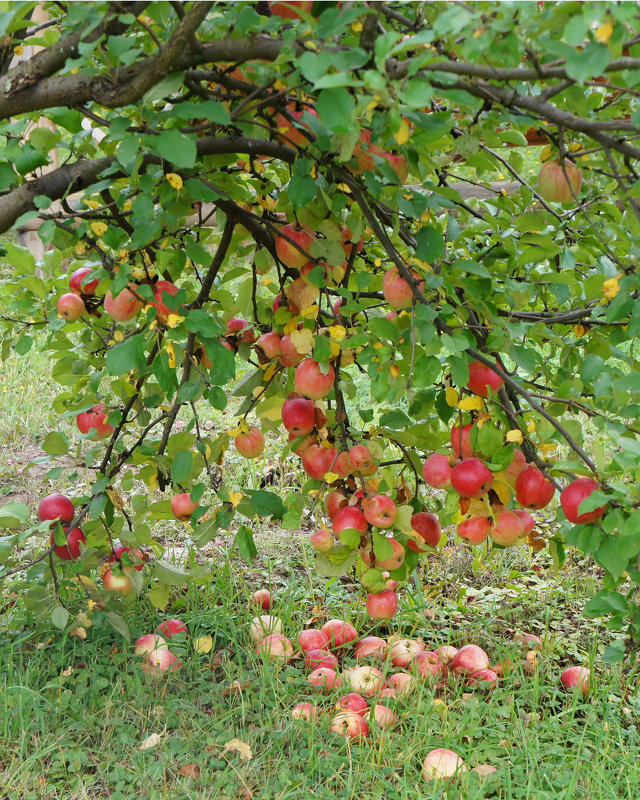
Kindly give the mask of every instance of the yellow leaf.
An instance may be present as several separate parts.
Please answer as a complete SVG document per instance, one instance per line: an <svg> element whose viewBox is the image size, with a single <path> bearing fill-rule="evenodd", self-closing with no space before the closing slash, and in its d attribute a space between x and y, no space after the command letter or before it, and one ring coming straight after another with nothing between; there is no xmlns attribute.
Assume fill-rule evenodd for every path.
<svg viewBox="0 0 640 800"><path fill-rule="evenodd" d="M302 309L300 315L304 319L316 319L318 315L319 311L319 307L316 303Z"/></svg>
<svg viewBox="0 0 640 800"><path fill-rule="evenodd" d="M307 354L312 352L315 342L315 338L311 330L304 328L301 330L296 330L290 334L292 343L299 354Z"/></svg>
<svg viewBox="0 0 640 800"><path fill-rule="evenodd" d="M176 360L175 351L172 343L168 342L165 346L165 349L169 356L168 363L170 368L174 369L176 366Z"/></svg>
<svg viewBox="0 0 640 800"><path fill-rule="evenodd" d="M331 484L336 481L339 477L340 476L336 474L331 472L327 472L324 476L324 481L330 484Z"/></svg>
<svg viewBox="0 0 640 800"><path fill-rule="evenodd" d="M180 175L173 173L168 173L165 177L167 181L174 190L179 191L183 186L183 181Z"/></svg>
<svg viewBox="0 0 640 800"><path fill-rule="evenodd" d="M149 478L149 487L151 491L153 491L157 489L158 485L158 476L157 472Z"/></svg>
<svg viewBox="0 0 640 800"><path fill-rule="evenodd" d="M332 339L337 342L343 341L346 336L347 332L345 327L341 325L331 325L329 328L329 334Z"/></svg>
<svg viewBox="0 0 640 800"><path fill-rule="evenodd" d="M574 333L577 338L581 338L582 337L587 333L588 329L587 327L581 324L578 324L574 326Z"/></svg>
<svg viewBox="0 0 640 800"><path fill-rule="evenodd" d="M106 492L114 507L119 511L123 510L125 504L124 500L118 491L112 488L107 488Z"/></svg>
<svg viewBox="0 0 640 800"><path fill-rule="evenodd" d="M298 329L298 319L294 317L285 324L284 331L284 335L289 335L294 331Z"/></svg>
<svg viewBox="0 0 640 800"><path fill-rule="evenodd" d="M362 32L363 28L363 23L359 21L354 21L351 25L352 30L356 33Z"/></svg>
<svg viewBox="0 0 640 800"><path fill-rule="evenodd" d="M458 402L459 398L458 392L452 387L447 387L445 393L447 406L448 405L451 407L455 407Z"/></svg>
<svg viewBox="0 0 640 800"><path fill-rule="evenodd" d="M549 160L553 158L554 152L551 146L547 145L542 149L541 154L541 159L543 162Z"/></svg>
<svg viewBox="0 0 640 800"><path fill-rule="evenodd" d="M484 412L478 416L475 423L479 429L487 422L491 420L491 416L488 412Z"/></svg>
<svg viewBox="0 0 640 800"><path fill-rule="evenodd" d="M13 52L15 56L20 56L24 54L24 47L21 45L16 45L14 48Z"/></svg>
<svg viewBox="0 0 640 800"><path fill-rule="evenodd" d="M553 443L544 443L539 445L540 451L544 454L551 453L557 449L557 444Z"/></svg>
<svg viewBox="0 0 640 800"><path fill-rule="evenodd" d="M213 644L213 640L211 636L207 635L196 639L193 644L195 653L201 653L206 654L210 652L212 648Z"/></svg>
<svg viewBox="0 0 640 800"><path fill-rule="evenodd" d="M152 734L144 740L142 742L138 747L138 749L144 751L152 748L156 746L161 743L163 734Z"/></svg>
<svg viewBox="0 0 640 800"><path fill-rule="evenodd" d="M333 357L337 357L339 354L341 349L339 344L333 340L329 340L330 349L332 358ZM342 362L345 363L347 362Z"/></svg>
<svg viewBox="0 0 640 800"><path fill-rule="evenodd" d="M181 316L177 314L169 314L167 320L166 325L170 328L174 328L185 320L185 317Z"/></svg>
<svg viewBox="0 0 640 800"><path fill-rule="evenodd" d="M108 230L108 226L103 222L99 222L95 221L97 222L92 222L90 226L92 230L98 237L102 237L107 230Z"/></svg>
<svg viewBox="0 0 640 800"><path fill-rule="evenodd" d="M69 632L69 636L77 637L81 640L85 640L87 636L87 632L85 628L80 625Z"/></svg>
<svg viewBox="0 0 640 800"><path fill-rule="evenodd" d="M536 429L536 424L534 420L530 420L527 425L527 430L529 433L533 433Z"/></svg>
<svg viewBox="0 0 640 800"><path fill-rule="evenodd" d="M393 378L397 378L400 374L400 370L398 366L394 364L395 365L391 365L390 372Z"/></svg>
<svg viewBox="0 0 640 800"><path fill-rule="evenodd" d="M596 31L596 37L600 43L607 43L612 35L613 30L613 26L610 22L606 22L598 27Z"/></svg>
<svg viewBox="0 0 640 800"><path fill-rule="evenodd" d="M124 339L124 333L120 330L116 330L113 335L115 343L116 342L122 342Z"/></svg>
<svg viewBox="0 0 640 800"><path fill-rule="evenodd" d="M477 396L469 396L464 398L459 402L457 407L461 410L467 411L478 410L482 409L484 407L484 403L483 399Z"/></svg>
<svg viewBox="0 0 640 800"><path fill-rule="evenodd" d="M616 277L605 280L602 285L602 292L605 297L609 299L612 299L616 297L620 290L620 289L617 275Z"/></svg>
<svg viewBox="0 0 640 800"><path fill-rule="evenodd" d="M80 241L81 242L77 242L75 246L75 250L76 254L81 255L85 253L86 251L86 246L84 242Z"/></svg>
<svg viewBox="0 0 640 800"><path fill-rule="evenodd" d="M278 369L278 364L274 362L268 364L263 377L263 381L266 383L270 380Z"/></svg>
<svg viewBox="0 0 640 800"><path fill-rule="evenodd" d="M517 429L512 429L507 432L506 437L507 442L521 444L523 441L523 435L521 430Z"/></svg>
<svg viewBox="0 0 640 800"><path fill-rule="evenodd" d="M258 175L264 173L265 169L264 165L258 160L254 160L250 163L252 163L252 167L254 172Z"/></svg>
<svg viewBox="0 0 640 800"><path fill-rule="evenodd" d="M237 752L245 760L252 760L252 751L249 745L241 740L236 738L234 738L226 743L224 747L224 752Z"/></svg>
<svg viewBox="0 0 640 800"><path fill-rule="evenodd" d="M394 134L394 138L399 145L403 145L408 141L410 134L409 127L407 121L403 119L401 123L400 127Z"/></svg>
<svg viewBox="0 0 640 800"><path fill-rule="evenodd" d="M238 506L242 499L243 495L239 492L229 492L229 500L234 508Z"/></svg>
<svg viewBox="0 0 640 800"><path fill-rule="evenodd" d="M494 475L493 488L501 502L505 505L509 504L510 496L510 489L509 485L505 482L500 480L496 480Z"/></svg>

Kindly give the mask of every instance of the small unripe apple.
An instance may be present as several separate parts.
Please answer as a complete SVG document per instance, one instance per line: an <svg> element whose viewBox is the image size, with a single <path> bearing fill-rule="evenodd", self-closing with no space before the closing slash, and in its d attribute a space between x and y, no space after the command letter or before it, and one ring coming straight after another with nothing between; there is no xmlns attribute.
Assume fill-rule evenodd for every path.
<svg viewBox="0 0 640 800"><path fill-rule="evenodd" d="M86 312L86 308L84 302L81 297L74 293L68 293L62 295L57 302L57 313L68 322L74 322L81 318Z"/></svg>

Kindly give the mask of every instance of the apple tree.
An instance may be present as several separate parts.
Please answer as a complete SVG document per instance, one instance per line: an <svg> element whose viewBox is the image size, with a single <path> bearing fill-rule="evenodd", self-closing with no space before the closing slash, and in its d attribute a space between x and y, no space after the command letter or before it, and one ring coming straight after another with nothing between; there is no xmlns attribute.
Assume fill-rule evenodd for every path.
<svg viewBox="0 0 640 800"><path fill-rule="evenodd" d="M81 457L92 482L71 504L49 496L35 525L22 505L1 509L0 581L18 581L31 615L68 627L84 592L120 631L126 629L120 612L144 592L161 609L174 585L212 580L210 567L175 568L158 556L146 563L139 548L153 544L153 520L188 519L193 546L201 547L231 525L242 556L253 555L252 520L267 517L296 532L306 508L314 514L318 572L329 577L356 570L373 619L393 616L402 582L440 541L444 526L454 526L461 545L549 547L558 566L568 545L592 556L605 573L603 588L585 611L633 637L640 633L640 527L639 522L640 388L634 344L640 329L637 266L640 209L637 6L630 3L332 3L99 2L43 4L49 21L32 22L34 3L12 4L0 17L4 33L0 85L0 232L36 227L46 250L40 260L9 235L4 244L11 269L0 286L1 359L26 357L38 341L51 358L60 425L43 441L53 479L62 475L54 460L71 452ZM300 491L278 492L219 483L218 473L229 447L252 459L271 449L298 454L306 477ZM201 423L206 409L227 410L228 430L212 432ZM535 528L544 508L557 517L550 537ZM25 61L13 58L30 45L39 50ZM175 425L179 412L190 420L182 431ZM25 547L36 555L25 565Z"/></svg>

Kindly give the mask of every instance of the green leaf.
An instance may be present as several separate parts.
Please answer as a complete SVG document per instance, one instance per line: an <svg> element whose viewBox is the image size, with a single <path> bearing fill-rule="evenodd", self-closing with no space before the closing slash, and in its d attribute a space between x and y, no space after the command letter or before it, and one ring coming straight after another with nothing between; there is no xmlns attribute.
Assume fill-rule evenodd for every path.
<svg viewBox="0 0 640 800"><path fill-rule="evenodd" d="M590 618L605 616L614 612L627 612L627 600L621 593L602 590L587 602L584 608L584 615Z"/></svg>
<svg viewBox="0 0 640 800"><path fill-rule="evenodd" d="M164 131L159 137L153 137L153 148L161 157L174 166L178 168L190 168L194 166L197 156L197 152L195 140L175 130Z"/></svg>
<svg viewBox="0 0 640 800"><path fill-rule="evenodd" d="M253 538L253 534L250 528L246 526L240 526L234 539L234 545L237 546L240 556L246 561L251 563L257 554L257 549Z"/></svg>
<svg viewBox="0 0 640 800"><path fill-rule="evenodd" d="M144 334L136 334L123 342L114 346L107 351L106 366L108 375L121 375L132 370L140 369L144 366L145 360L145 352L146 340Z"/></svg>
<svg viewBox="0 0 640 800"><path fill-rule="evenodd" d="M0 507L0 528L15 528L27 523L30 512L28 506L22 503L16 502L10 502Z"/></svg>
<svg viewBox="0 0 640 800"><path fill-rule="evenodd" d="M171 465L170 472L171 478L174 483L180 483L187 477L192 467L193 461L193 457L191 451L183 451L178 453Z"/></svg>
<svg viewBox="0 0 640 800"><path fill-rule="evenodd" d="M131 636L127 625L122 616L114 612L107 612L106 615L107 620L111 627L123 636L127 642L131 642Z"/></svg>
<svg viewBox="0 0 640 800"><path fill-rule="evenodd" d="M340 551L340 556L346 553L346 557L343 558L339 557L334 562L329 558L327 554L321 553L316 557L315 567L316 571L320 576L329 578L336 577L347 573L355 564L357 557L357 552L343 547ZM335 554L331 551L335 558L339 554Z"/></svg>
<svg viewBox="0 0 640 800"><path fill-rule="evenodd" d="M57 605L52 611L51 616L51 620L53 625L60 630L64 630L65 629L69 619L69 611L61 605Z"/></svg>
<svg viewBox="0 0 640 800"><path fill-rule="evenodd" d="M55 431L51 431L46 436L42 444L42 449L48 454L53 456L66 454L69 449L69 440L67 436Z"/></svg>
<svg viewBox="0 0 640 800"><path fill-rule="evenodd" d="M580 82L593 78L601 76L604 72L609 63L611 55L607 46L600 43L591 42L581 51L576 50L567 58L565 68L568 76Z"/></svg>
<svg viewBox="0 0 640 800"><path fill-rule="evenodd" d="M594 556L597 562L602 566L612 575L615 580L618 580L627 567L629 559L622 554L615 537L609 536L606 537Z"/></svg>
<svg viewBox="0 0 640 800"><path fill-rule="evenodd" d="M430 262L438 261L443 258L445 241L442 232L433 226L425 225L416 233L416 254L419 259L423 261Z"/></svg>
<svg viewBox="0 0 640 800"><path fill-rule="evenodd" d="M348 133L352 131L355 118L356 106L351 94L344 88L322 89L318 98L316 109L323 124L330 130L336 133Z"/></svg>
<svg viewBox="0 0 640 800"><path fill-rule="evenodd" d="M185 320L185 326L188 331L196 333L206 338L214 338L222 334L222 325L204 309L195 309L187 312Z"/></svg>
<svg viewBox="0 0 640 800"><path fill-rule="evenodd" d="M245 494L250 498L250 503L257 514L261 516L270 516L280 519L286 513L286 508L279 496L271 492L264 490L256 490L248 489Z"/></svg>
<svg viewBox="0 0 640 800"><path fill-rule="evenodd" d="M142 103L146 105L157 100L161 100L175 93L182 87L184 80L184 72L174 72L166 76L149 90L146 93L143 98ZM181 106L178 104L172 110L173 113ZM184 119L184 117L179 118Z"/></svg>
<svg viewBox="0 0 640 800"><path fill-rule="evenodd" d="M317 190L316 181L312 178L308 176L302 176L295 174L291 179L288 186L288 193L294 208L299 209L309 205L315 197Z"/></svg>
<svg viewBox="0 0 640 800"><path fill-rule="evenodd" d="M150 601L154 607L162 611L163 611L167 608L169 601L170 591L168 586L161 584L162 585L156 586L148 591L148 596Z"/></svg>

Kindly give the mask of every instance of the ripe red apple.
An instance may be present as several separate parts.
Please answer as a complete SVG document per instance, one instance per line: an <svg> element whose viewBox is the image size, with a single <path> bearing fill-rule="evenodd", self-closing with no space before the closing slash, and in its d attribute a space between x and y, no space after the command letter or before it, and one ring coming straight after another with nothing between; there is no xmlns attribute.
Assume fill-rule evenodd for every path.
<svg viewBox="0 0 640 800"><path fill-rule="evenodd" d="M190 520L196 508L199 507L199 502L194 502L192 501L189 493L181 493L172 497L171 502L171 510L176 519L183 521L187 521Z"/></svg>
<svg viewBox="0 0 640 800"><path fill-rule="evenodd" d="M262 454L265 448L265 440L261 430L256 427L251 427L249 432L240 434L235 437L235 447L239 454L248 459L257 458Z"/></svg>
<svg viewBox="0 0 640 800"><path fill-rule="evenodd" d="M339 619L331 619L324 624L321 629L329 638L330 648L333 650L341 648L358 639L358 634L356 629L351 624Z"/></svg>
<svg viewBox="0 0 640 800"><path fill-rule="evenodd" d="M487 397L489 388L495 395L504 384L504 380L494 371L490 367L479 361L473 361L469 366L470 377L468 382L467 387L472 393L483 397Z"/></svg>
<svg viewBox="0 0 640 800"><path fill-rule="evenodd" d="M451 467L449 457L443 454L435 453L428 457L423 466L423 476L426 484L434 488L443 489L447 489L450 487Z"/></svg>
<svg viewBox="0 0 640 800"><path fill-rule="evenodd" d="M274 331L270 331L260 336L255 345L260 348L268 361L279 357L282 355L281 342L281 335Z"/></svg>
<svg viewBox="0 0 640 800"><path fill-rule="evenodd" d="M546 162L542 165L538 177L538 189L541 196L548 201L566 203L575 202L576 198L582 187L582 174L580 168L568 161L563 162L559 159Z"/></svg>
<svg viewBox="0 0 640 800"><path fill-rule="evenodd" d="M462 538L468 541L472 545L476 545L485 541L489 535L491 528L489 520L478 515L475 515L458 524L457 529L457 534Z"/></svg>
<svg viewBox="0 0 640 800"><path fill-rule="evenodd" d="M358 693L365 697L371 697L377 694L383 687L385 682L383 674L380 670L375 667L367 665L362 665L350 671L348 678L349 683L354 692Z"/></svg>
<svg viewBox="0 0 640 800"><path fill-rule="evenodd" d="M244 341L251 343L256 343L256 338L255 333L249 322L243 318L239 317L232 317L227 323L226 336L239 336Z"/></svg>
<svg viewBox="0 0 640 800"><path fill-rule="evenodd" d="M115 544L112 549L112 552L107 563L114 563L118 561L125 567L133 566L138 572L143 570L145 562L143 552L138 549L134 549L128 546L120 544Z"/></svg>
<svg viewBox="0 0 640 800"><path fill-rule="evenodd" d="M265 589L261 589L256 591L252 595L252 604L257 607L262 609L265 611L269 611L271 604L271 596L269 590Z"/></svg>
<svg viewBox="0 0 640 800"><path fill-rule="evenodd" d="M72 292L61 295L57 302L57 313L68 322L74 322L81 318L86 312L86 307L81 297Z"/></svg>
<svg viewBox="0 0 640 800"><path fill-rule="evenodd" d="M331 520L333 520L339 509L348 504L348 498L341 490L333 490L326 495L325 504L327 514Z"/></svg>
<svg viewBox="0 0 640 800"><path fill-rule="evenodd" d="M312 704L308 702L302 702L295 705L291 712L291 717L294 719L303 719L309 721L316 719L320 714L320 710Z"/></svg>
<svg viewBox="0 0 640 800"><path fill-rule="evenodd" d="M279 661L285 663L289 661L293 654L294 648L291 640L281 634L276 633L268 635L257 644L255 650L256 655L261 655L275 661Z"/></svg>
<svg viewBox="0 0 640 800"><path fill-rule="evenodd" d="M368 530L367 522L361 510L356 506L347 506L340 507L333 520L333 531L335 536L339 538L341 531L348 529L354 529L364 533Z"/></svg>
<svg viewBox="0 0 640 800"><path fill-rule="evenodd" d="M162 622L156 627L155 632L159 632L164 635L168 639L170 639L177 635L183 635L186 637L188 634L188 630L186 624L180 620L175 618L171 619L168 619Z"/></svg>
<svg viewBox="0 0 640 800"><path fill-rule="evenodd" d="M485 651L476 645L470 644L460 648L450 663L449 670L457 675L469 675L489 667L489 659Z"/></svg>
<svg viewBox="0 0 640 800"><path fill-rule="evenodd" d="M362 501L362 505L364 516L368 523L375 527L382 529L387 529L392 527L395 521L398 509L395 502L388 496L384 494L378 494L372 497L364 497Z"/></svg>
<svg viewBox="0 0 640 800"><path fill-rule="evenodd" d="M129 320L136 316L145 304L135 296L128 288L124 288L115 298L110 291L107 291L104 301L104 309L115 321L124 322Z"/></svg>
<svg viewBox="0 0 640 800"><path fill-rule="evenodd" d="M250 638L254 643L258 643L267 635L273 633L282 633L282 623L280 619L271 615L261 615L253 618L250 627Z"/></svg>
<svg viewBox="0 0 640 800"><path fill-rule="evenodd" d="M526 458L523 452L517 447L514 452L514 457L512 461L500 474L510 486L514 486L518 476L527 466Z"/></svg>
<svg viewBox="0 0 640 800"><path fill-rule="evenodd" d="M441 526L437 517L433 514L429 512L417 512L411 516L411 527L423 540L425 544L431 547L437 547L440 541L441 535ZM426 552L413 540L409 539L407 543L408 548L417 552Z"/></svg>
<svg viewBox="0 0 640 800"><path fill-rule="evenodd" d="M313 401L305 397L294 397L286 400L282 407L281 415L283 424L286 430L293 433L298 436L308 433L315 427L316 416L315 415L316 409Z"/></svg>
<svg viewBox="0 0 640 800"><path fill-rule="evenodd" d="M490 535L493 541L498 544L504 546L513 546L524 534L524 526L523 521L520 517L512 511L507 509L501 509L495 516L495 520L491 526Z"/></svg>
<svg viewBox="0 0 640 800"><path fill-rule="evenodd" d="M498 675L490 668L478 670L469 677L467 682L469 686L474 686L485 691L490 691L496 688L498 684Z"/></svg>
<svg viewBox="0 0 640 800"><path fill-rule="evenodd" d="M523 536L530 534L533 530L535 525L535 521L531 515L527 511L523 509L515 509L514 512L520 519L522 523L523 527Z"/></svg>
<svg viewBox="0 0 640 800"><path fill-rule="evenodd" d="M74 560L80 556L80 544L86 545L85 536L80 528L76 527L66 532L67 546L61 545L55 547L53 552L60 558L64 560ZM54 532L52 531L50 537L50 544L54 545Z"/></svg>
<svg viewBox="0 0 640 800"><path fill-rule="evenodd" d="M309 674L307 678L308 683L315 688L325 692L329 692L335 688L339 688L342 684L342 679L339 673L333 669L325 667L319 667Z"/></svg>
<svg viewBox="0 0 640 800"><path fill-rule="evenodd" d="M365 716L369 709L367 701L359 693L351 692L341 697L336 703L334 707L336 711L348 711Z"/></svg>
<svg viewBox="0 0 640 800"><path fill-rule="evenodd" d="M72 501L67 497L58 493L54 493L43 498L40 502L38 508L38 519L41 521L59 521L63 524L69 524L73 521L75 510Z"/></svg>
<svg viewBox="0 0 640 800"><path fill-rule="evenodd" d="M286 334L281 338L280 343L281 355L279 359L283 366L288 367L293 367L299 365L305 357L305 355L298 352L293 343L290 334Z"/></svg>
<svg viewBox="0 0 640 800"><path fill-rule="evenodd" d="M595 480L588 478L580 478L575 480L562 490L560 497L560 502L564 513L568 521L579 524L584 524L596 521L604 515L607 509L606 504L591 511L580 513L579 510L581 503L585 500L595 491L599 490L598 484Z"/></svg>
<svg viewBox="0 0 640 800"><path fill-rule="evenodd" d="M287 267L295 269L299 269L310 260L310 249L315 239L315 234L311 229L305 226L297 227L291 224L287 224L280 229L279 234L276 238L275 246L277 255L281 262ZM284 238L285 235L299 247L295 247L291 242ZM300 247L303 252L297 248Z"/></svg>
<svg viewBox="0 0 640 800"><path fill-rule="evenodd" d="M328 552L335 546L336 542L331 532L325 528L322 528L310 535L310 542L313 548L319 552Z"/></svg>
<svg viewBox="0 0 640 800"><path fill-rule="evenodd" d="M339 667L339 663L337 657L325 649L316 649L305 652L305 665L310 672L321 667L326 667L338 671Z"/></svg>
<svg viewBox="0 0 640 800"><path fill-rule="evenodd" d="M440 678L443 672L443 664L437 651L424 651L416 655L413 659L410 665L413 671L426 678L430 681L434 681Z"/></svg>
<svg viewBox="0 0 640 800"><path fill-rule="evenodd" d="M153 634L147 634L138 638L134 645L133 651L135 655L143 655L161 649L168 649L168 646L163 637Z"/></svg>
<svg viewBox="0 0 640 800"><path fill-rule="evenodd" d="M388 682L390 686L395 692L398 697L401 697L410 694L416 684L416 680L414 676L406 672L400 672L392 674L388 678Z"/></svg>
<svg viewBox="0 0 640 800"><path fill-rule="evenodd" d="M516 633L512 640L528 650L534 650L541 649L543 645L541 638L534 634L529 633L525 634L520 633Z"/></svg>
<svg viewBox="0 0 640 800"><path fill-rule="evenodd" d="M301 651L305 654L314 650L327 650L331 641L330 637L325 631L317 629L303 629L298 636L298 645Z"/></svg>
<svg viewBox="0 0 640 800"><path fill-rule="evenodd" d="M388 304L395 309L400 309L411 308L414 297L413 291L407 280L400 274L398 268L394 266L388 269L383 279L382 286L383 295ZM419 276L414 270L409 270L416 283L419 290L423 291L424 287L424 283Z"/></svg>
<svg viewBox="0 0 640 800"><path fill-rule="evenodd" d="M105 589L109 591L117 592L123 596L127 596L136 590L126 571L115 571L112 569L107 569L102 576L102 582Z"/></svg>
<svg viewBox="0 0 640 800"><path fill-rule="evenodd" d="M182 662L172 653L166 648L159 648L145 654L142 666L143 671L153 676L157 677L166 672L174 673L182 666Z"/></svg>
<svg viewBox="0 0 640 800"><path fill-rule="evenodd" d="M373 636L367 636L358 641L354 650L354 658L358 661L362 661L368 659L383 660L387 644L381 637Z"/></svg>
<svg viewBox="0 0 640 800"><path fill-rule="evenodd" d="M458 462L453 468L451 474L451 481L452 487L460 496L471 498L479 498L492 487L493 481L493 475L486 465L478 458L472 457Z"/></svg>
<svg viewBox="0 0 640 800"><path fill-rule="evenodd" d="M114 429L107 421L108 413L104 404L96 404L92 409L82 412L76 416L76 420L77 426L82 434L87 434L94 428L96 432L92 438L93 442L112 434Z"/></svg>
<svg viewBox="0 0 640 800"><path fill-rule="evenodd" d="M83 285L84 278L93 272L92 268L84 267L80 267L73 272L69 279L69 285L72 291L77 294L81 294L92 295L97 287L100 280L85 281Z"/></svg>
<svg viewBox="0 0 640 800"><path fill-rule="evenodd" d="M366 602L367 611L371 619L378 620L387 619L391 619L397 611L398 605L398 600L396 592L390 589L387 589L377 594L369 593Z"/></svg>
<svg viewBox="0 0 640 800"><path fill-rule="evenodd" d="M328 455L327 459L328 467L328 471L333 473L344 479L353 473L354 469L350 459L348 451L344 450L339 453L335 447L328 449Z"/></svg>
<svg viewBox="0 0 640 800"><path fill-rule="evenodd" d="M405 549L398 541L392 538L388 538L387 542L392 545L393 551L392 555L385 559L378 559L377 564L378 567L384 570L392 571L398 569L404 561L405 557Z"/></svg>
<svg viewBox="0 0 640 800"><path fill-rule="evenodd" d="M294 381L295 390L300 394L315 400L323 398L329 394L333 387L335 377L335 373L333 367L329 365L328 370L326 374L322 372L320 364L311 358L306 358L296 367Z"/></svg>
<svg viewBox="0 0 640 800"><path fill-rule="evenodd" d="M446 666L451 662L457 653L458 649L452 646L442 646L437 649L437 652L443 665Z"/></svg>
<svg viewBox="0 0 640 800"><path fill-rule="evenodd" d="M461 458L465 459L473 457L473 450L470 437L470 433L474 423L469 423L463 426L455 425L451 428L450 440L452 449L457 459Z"/></svg>
<svg viewBox="0 0 640 800"><path fill-rule="evenodd" d="M423 653L425 649L422 643L416 640L408 639L399 639L394 642L390 649L389 653L393 666L401 668L405 668L409 666L415 657Z"/></svg>
<svg viewBox="0 0 640 800"><path fill-rule="evenodd" d="M357 743L368 740L369 727L367 721L359 714L352 712L345 711L339 713L332 718L330 726L330 731L338 734L352 743Z"/></svg>
<svg viewBox="0 0 640 800"><path fill-rule="evenodd" d="M349 450L349 455L354 468L357 473L364 476L369 476L375 473L377 468L369 448L364 445L356 445Z"/></svg>
<svg viewBox="0 0 640 800"><path fill-rule="evenodd" d="M326 473L328 472L330 455L328 450L319 444L315 443L306 448L302 454L302 466L306 473L312 478L316 480L323 480Z"/></svg>
<svg viewBox="0 0 640 800"><path fill-rule="evenodd" d="M368 715L369 721L374 721L377 726L382 729L389 729L397 726L399 722L398 717L394 711L388 707L380 703L376 703L371 708Z"/></svg>
<svg viewBox="0 0 640 800"><path fill-rule="evenodd" d="M518 475L515 483L516 499L519 504L527 508L537 509L541 509L547 506L551 501L555 492L555 487L542 473L535 464L531 464Z"/></svg>
<svg viewBox="0 0 640 800"><path fill-rule="evenodd" d="M422 775L425 780L444 779L451 779L462 773L466 772L467 768L462 758L453 751L445 748L437 748L428 753L423 762Z"/></svg>
<svg viewBox="0 0 640 800"><path fill-rule="evenodd" d="M170 314L174 313L166 304L166 296L175 296L179 290L176 285L169 281L163 280L159 280L153 285L154 299L149 301L150 305L156 308L157 312L157 318L161 323L166 323Z"/></svg>
<svg viewBox="0 0 640 800"><path fill-rule="evenodd" d="M588 668L577 666L566 668L561 674L560 677L561 682L565 689L569 690L573 690L580 688L585 697L588 693L589 689L590 673Z"/></svg>

